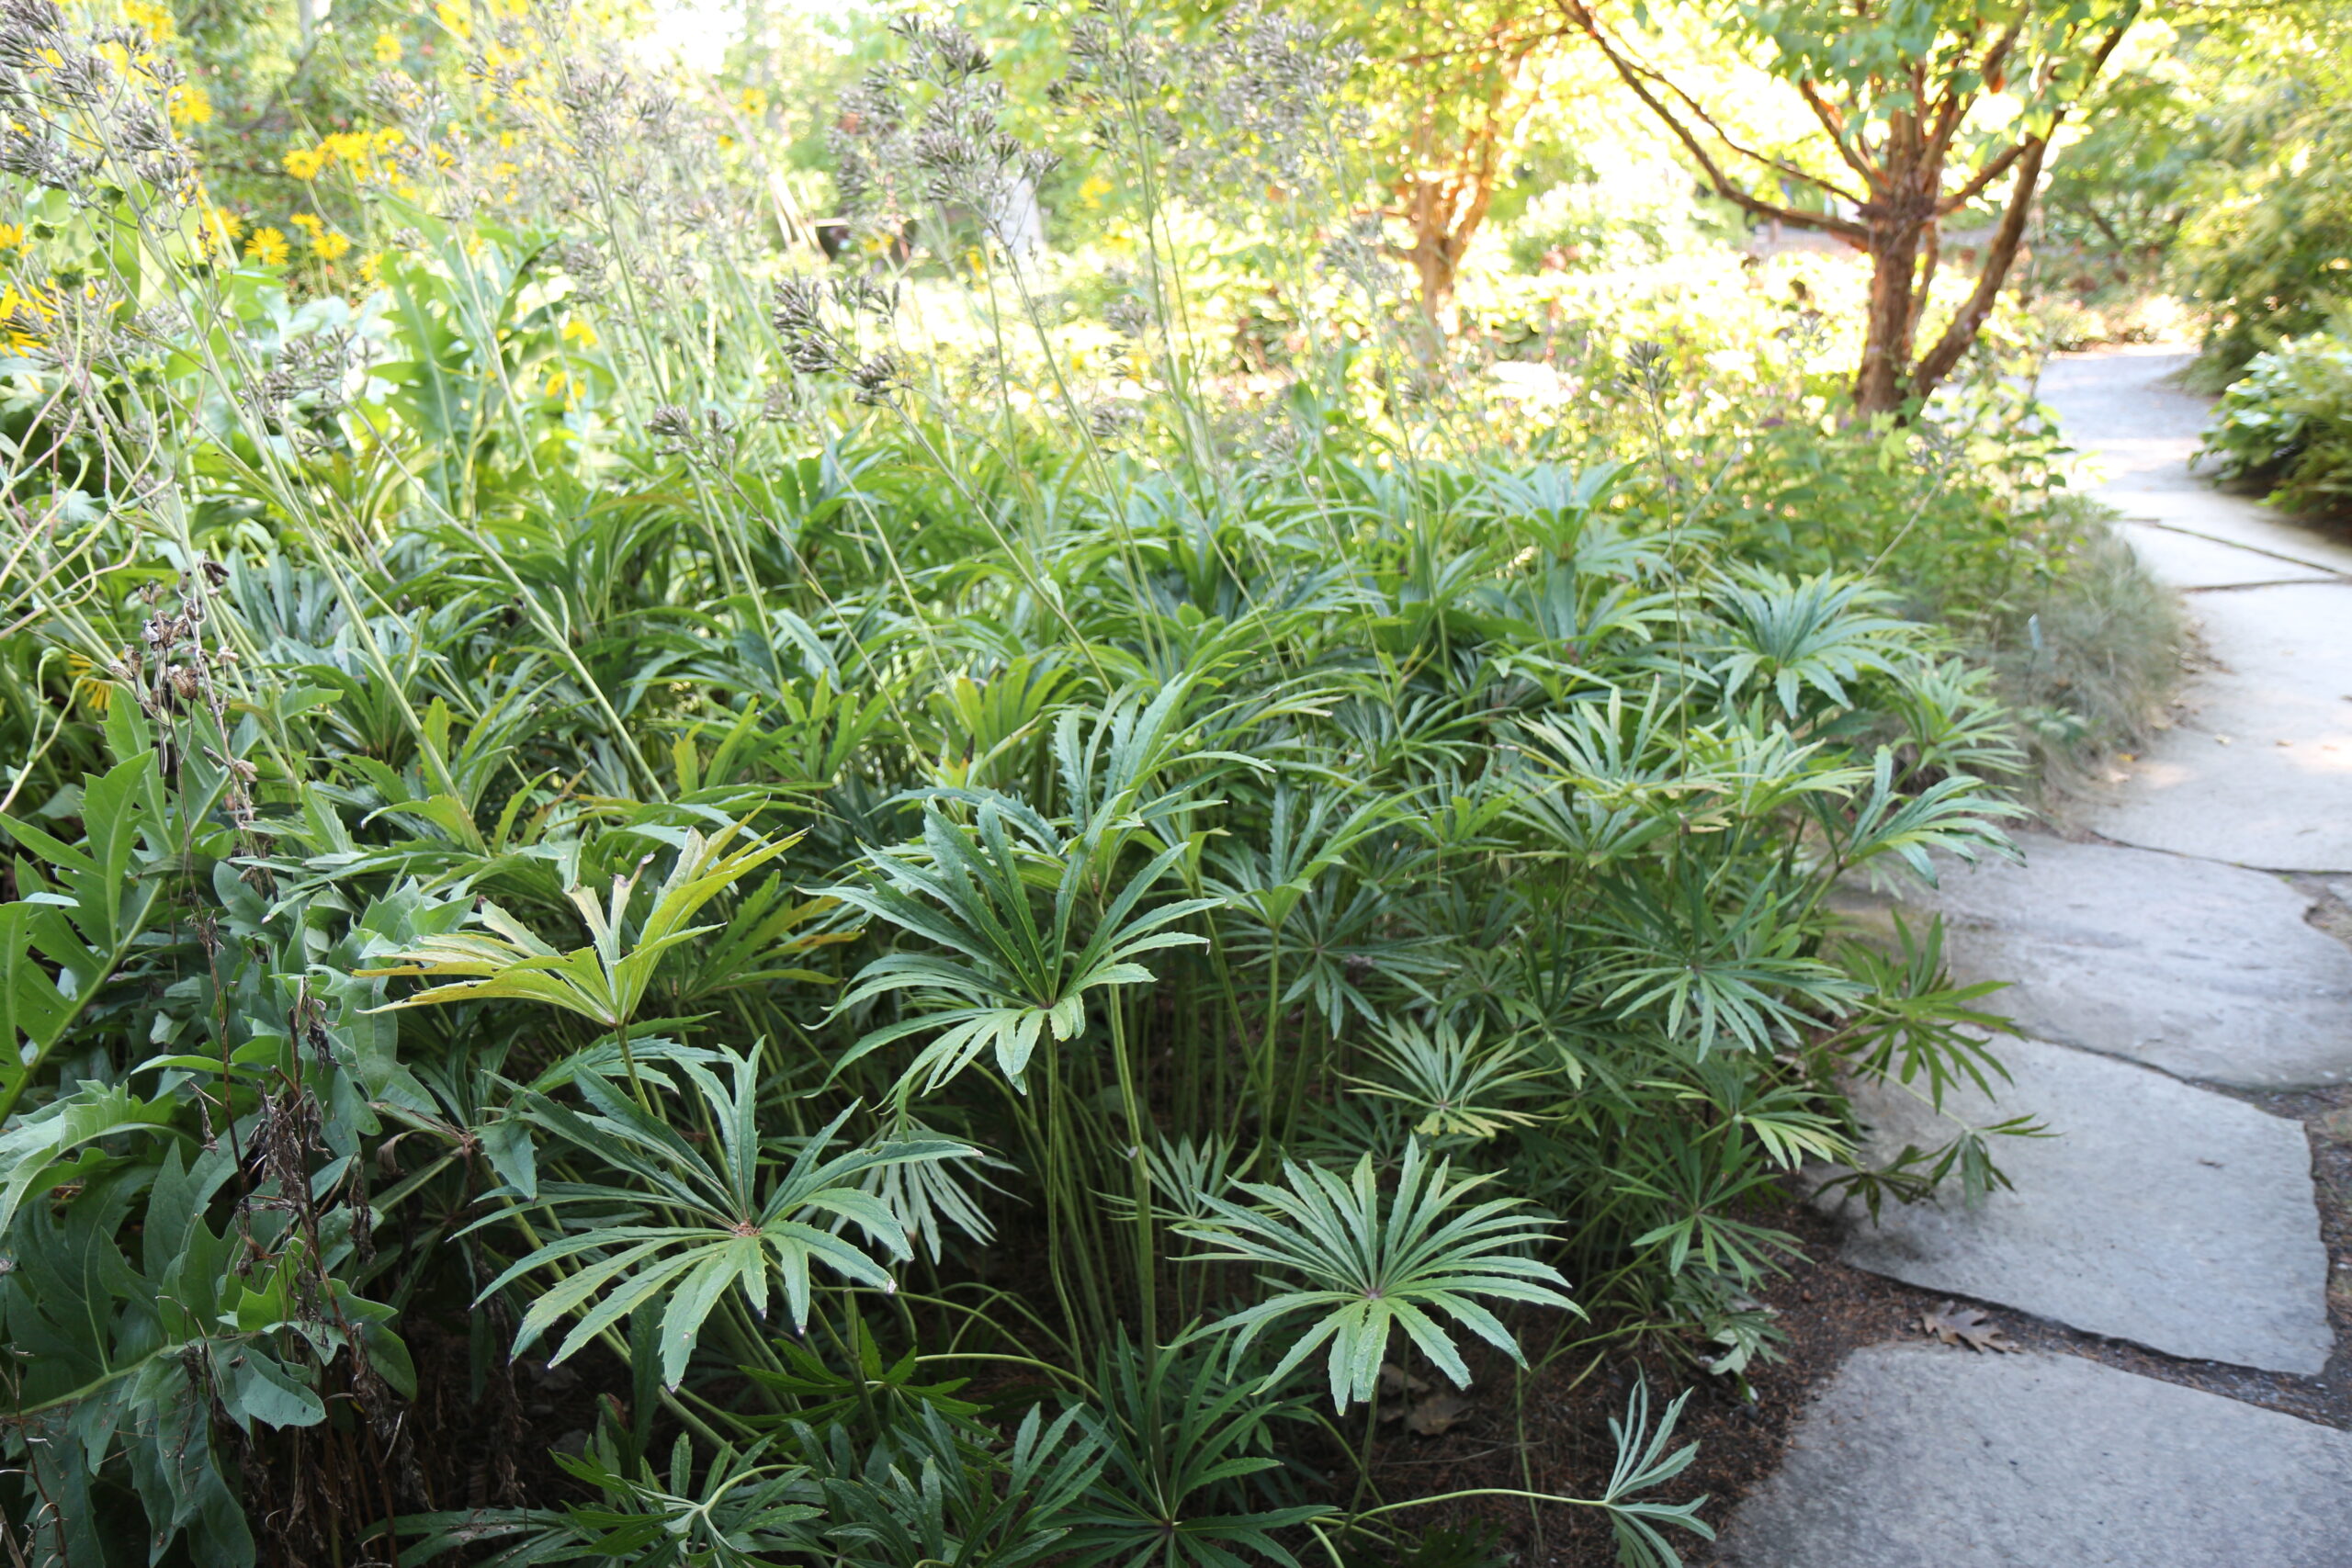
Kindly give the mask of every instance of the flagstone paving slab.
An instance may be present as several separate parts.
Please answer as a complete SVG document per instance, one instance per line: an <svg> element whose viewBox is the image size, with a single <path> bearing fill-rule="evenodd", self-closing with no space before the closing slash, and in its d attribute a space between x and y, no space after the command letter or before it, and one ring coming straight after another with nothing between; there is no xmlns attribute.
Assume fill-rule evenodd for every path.
<svg viewBox="0 0 2352 1568"><path fill-rule="evenodd" d="M2146 570L2162 583L2190 591L2230 589L2282 582L2337 581L2337 574L2323 566L2169 526L2127 520L2116 524L2114 528Z"/></svg>
<svg viewBox="0 0 2352 1568"><path fill-rule="evenodd" d="M2159 344L2053 357L2038 390L2058 413L2062 435L2083 453L2078 479L2088 494L2131 517L2149 520L2253 547L2283 553L2338 572L2352 571L2352 534L2290 517L2246 499L2216 491L2192 466L2215 400L2168 384L2195 357L2188 351ZM2170 577L2158 566L2155 574L2180 586L2197 586Z"/></svg>
<svg viewBox="0 0 2352 1568"><path fill-rule="evenodd" d="M1850 1222L1842 1252L1850 1264L1927 1289L1987 1301L2173 1355L2303 1375L2324 1371L2335 1343L2324 1303L2329 1260L2321 1237L2307 1137L2301 1124L2133 1065L2039 1042L2001 1037L1994 1051L2013 1077L1993 1101L1969 1085L1947 1094L1944 1111L1972 1126L2031 1113L2056 1135L1994 1140L1994 1157L2014 1184L1969 1206L1954 1184L1929 1202L1883 1205L1875 1224L1857 1201L1824 1194ZM1872 1163L1949 1141L1953 1124L1915 1095L1882 1084L1858 1087L1856 1112L1872 1135L1866 1155Z"/></svg>
<svg viewBox="0 0 2352 1568"><path fill-rule="evenodd" d="M2292 576L2299 568L2319 577L2340 581L2352 574L2352 547L2340 530L2328 532L2245 500L2207 489L2164 489L2128 491L2096 486L2089 493L2121 513L2122 525L2192 538L2221 547L2241 549L2279 568L2278 577ZM2151 568L2159 579L2186 588L2198 585L2170 578L2159 564Z"/></svg>
<svg viewBox="0 0 2352 1568"><path fill-rule="evenodd" d="M2015 1020L2024 1035L2140 1060L2180 1077L2263 1090L2352 1082L2352 950L2305 921L2316 900L2269 873L2151 851L2018 835L2025 863L1946 863L1937 887L1905 889L1905 906L1945 917L1947 961L1958 979L2010 981L1979 1005ZM1855 896L1839 901L1867 925L1878 920L1872 903Z"/></svg>
<svg viewBox="0 0 2352 1568"><path fill-rule="evenodd" d="M2345 1568L2352 1560L2352 1435L2186 1387L2133 1376L2079 1358L2034 1354L1995 1356L1920 1344L1859 1349L1802 1418L1784 1468L1739 1507L1713 1560L1721 1568Z"/></svg>
<svg viewBox="0 0 2352 1568"><path fill-rule="evenodd" d="M2273 870L2352 872L2352 584L2311 583L2198 596L2194 608L2208 647L2222 668L2199 676L2183 694L2184 716L2153 743L2082 817L2086 827L2119 842Z"/></svg>

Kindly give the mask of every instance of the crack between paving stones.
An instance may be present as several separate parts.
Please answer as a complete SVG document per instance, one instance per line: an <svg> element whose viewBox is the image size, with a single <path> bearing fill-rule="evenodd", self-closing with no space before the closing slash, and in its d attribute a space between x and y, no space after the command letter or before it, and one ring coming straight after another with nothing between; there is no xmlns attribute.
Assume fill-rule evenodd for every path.
<svg viewBox="0 0 2352 1568"><path fill-rule="evenodd" d="M2227 547L2286 562L2327 574L2334 581L2326 585L2352 585L2352 573L2326 564L2280 551L2268 549L2149 517L2125 516L2119 520L2138 526L2145 526L2219 544ZM2251 586L2268 586L2287 584L2258 584Z"/></svg>
<svg viewBox="0 0 2352 1568"><path fill-rule="evenodd" d="M2285 579L2237 583L2208 584L2180 587L2174 591L2183 594L2236 592L2273 588L2311 586L2339 587L2352 586L2352 577L2339 581L2330 581L2308 579Z"/></svg>
<svg viewBox="0 0 2352 1568"><path fill-rule="evenodd" d="M2008 1321L1994 1324L2026 1353L2074 1355L2108 1367L2230 1399L2235 1403L2286 1415L2335 1430L2352 1430L2352 1423L2331 1405L2327 1373L2309 1376L2227 1361L2175 1355L2123 1337L2099 1334L1998 1301L1946 1288L1928 1288L1889 1276L1881 1276L1918 1301L1981 1308ZM1908 1334L1874 1344L1917 1344L1921 1336ZM1953 1348L1952 1354L2000 1354Z"/></svg>

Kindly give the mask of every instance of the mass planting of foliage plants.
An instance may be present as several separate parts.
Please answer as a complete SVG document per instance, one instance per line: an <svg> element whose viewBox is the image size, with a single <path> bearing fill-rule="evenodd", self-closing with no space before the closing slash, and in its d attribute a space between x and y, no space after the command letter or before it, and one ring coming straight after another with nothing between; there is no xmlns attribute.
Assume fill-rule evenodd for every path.
<svg viewBox="0 0 2352 1568"><path fill-rule="evenodd" d="M1941 513L1838 516L1823 453L1892 487L1927 439L1884 423L1848 441L1834 410L1760 441L1681 439L1674 356L1637 347L1587 386L1610 446L1490 445L1396 268L1345 214L1307 223L1296 272L1396 329L1313 343L1272 396L1239 389L1191 328L1173 197L1106 308L1121 395L1052 350L1053 298L1007 232L1045 157L1010 136L990 62L961 33L915 23L836 116L842 177L876 243L838 266L783 246L727 128L604 54L557 10L484 11L444 37L463 73L381 75L326 172L372 242L346 288L233 231L172 119L179 68L141 19L5 0L6 180L25 218L6 345L8 902L0 906L0 1294L7 1540L28 1563L1166 1564L1379 1561L1430 1502L1374 1462L1400 1390L1498 1384L1558 1356L1671 1347L1690 1381L1736 1377L1775 1334L1751 1293L1795 1245L1768 1217L1799 1163L1851 1155L1850 1082L1885 1078L1928 1100L1995 1072L1928 928L1883 953L1837 940L1832 881L1999 851L2015 732L1976 671L1869 574ZM1246 14L1188 54L1113 4L1072 18L1059 108L1148 191L1261 160L1293 205L1344 183L1313 140L1345 59L1280 18ZM1626 1562L1662 1563L1705 1529L1668 1390L1630 1379L1615 1466L1579 1498L1498 1485L1516 1505L1605 1509ZM1981 1127L1857 1179L1873 1197L1997 1181ZM2015 571L2032 541L1979 530L1986 575ZM1207 68L1248 112L1185 119ZM977 327L955 338L911 320L952 294Z"/></svg>

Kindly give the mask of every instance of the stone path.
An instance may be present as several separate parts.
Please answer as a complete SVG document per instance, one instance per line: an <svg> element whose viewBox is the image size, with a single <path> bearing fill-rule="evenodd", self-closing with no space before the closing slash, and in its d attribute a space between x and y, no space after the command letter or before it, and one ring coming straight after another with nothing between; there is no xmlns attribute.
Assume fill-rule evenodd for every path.
<svg viewBox="0 0 2352 1568"><path fill-rule="evenodd" d="M1744 1506L1715 1560L1724 1568L2342 1568L2352 1560L2352 1437L2293 1417L2065 1356L1984 1357L1914 1344L1862 1348L1808 1414L1781 1473Z"/></svg>
<svg viewBox="0 0 2352 1568"><path fill-rule="evenodd" d="M2042 383L2069 438L2100 471L2095 493L2125 515L2119 530L2155 576L2184 592L2211 664L2184 692L2184 716L2074 820L2095 842L2029 835L2024 864L1951 869L1938 889L1905 892L1905 903L1943 914L1954 975L2015 982L1987 1002L2031 1037L1996 1043L2013 1078L1991 1099L1963 1086L1939 1110L1903 1091L1871 1090L1860 1102L1880 1153L1942 1143L1953 1118L1976 1126L2030 1112L2056 1135L2001 1144L1997 1156L2016 1185L1972 1209L1956 1198L1848 1218L1847 1261L1932 1292L2194 1362L2310 1379L2336 1355L2309 1139L2304 1125L2216 1090L2294 1091L2352 1082L2352 949L2308 922L2321 887L2351 905L2352 545L2209 488L2189 468L2208 405L2163 383L2188 355L2132 348L2059 359ZM1917 1340L1859 1349L1802 1416L1783 1470L1737 1508L1713 1561L1738 1568L2352 1567L2352 1433L2055 1350L1985 1355ZM1884 920L1886 900L1853 898L1849 914Z"/></svg>
<svg viewBox="0 0 2352 1568"><path fill-rule="evenodd" d="M2158 576L2187 591L2218 668L2192 682L2184 695L2188 716L2160 738L2120 786L2086 817L2085 825L2116 842L2276 871L2345 872L2352 863L2352 545L2205 486L2189 469L2209 404L2162 382L2189 356L2156 348L2062 357L2045 374L2042 393L2060 412L2066 438L2095 457L2105 476L2095 493L2123 514L2125 537Z"/></svg>

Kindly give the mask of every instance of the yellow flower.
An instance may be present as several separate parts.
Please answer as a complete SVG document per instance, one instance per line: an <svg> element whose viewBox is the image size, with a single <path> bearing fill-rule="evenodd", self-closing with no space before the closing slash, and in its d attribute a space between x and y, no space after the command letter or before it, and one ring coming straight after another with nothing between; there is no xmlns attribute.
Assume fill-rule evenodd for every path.
<svg viewBox="0 0 2352 1568"><path fill-rule="evenodd" d="M214 117L214 108L205 86L192 81L175 85L170 91L167 100L167 112L175 124L184 127L200 126L210 122Z"/></svg>
<svg viewBox="0 0 2352 1568"><path fill-rule="evenodd" d="M584 350L595 348L600 340L592 324L582 318L575 316L566 320L560 330L560 336L566 342L571 343Z"/></svg>
<svg viewBox="0 0 2352 1568"><path fill-rule="evenodd" d="M244 222L238 215L224 208L216 205L210 208L208 216L210 226L218 230L232 245L244 232Z"/></svg>
<svg viewBox="0 0 2352 1568"><path fill-rule="evenodd" d="M372 287L378 280L383 258L380 253L371 252L363 256L357 265L358 274L364 283Z"/></svg>
<svg viewBox="0 0 2352 1568"><path fill-rule="evenodd" d="M757 119L764 117L768 109L770 100L765 91L756 87L749 87L742 90L738 96L737 104L741 113L746 118Z"/></svg>
<svg viewBox="0 0 2352 1568"><path fill-rule="evenodd" d="M331 263L339 259L348 253L353 243L349 237L338 231L330 231L311 236L311 248L322 261Z"/></svg>
<svg viewBox="0 0 2352 1568"><path fill-rule="evenodd" d="M27 243L25 230L19 224L0 222L0 250L21 250Z"/></svg>
<svg viewBox="0 0 2352 1568"><path fill-rule="evenodd" d="M402 58L404 51L401 40L390 31L379 31L374 41L373 51L376 63L388 66L399 63Z"/></svg>
<svg viewBox="0 0 2352 1568"><path fill-rule="evenodd" d="M31 296L21 293L12 285L0 293L0 340L15 352L23 353L40 345L48 317L38 297L39 289Z"/></svg>
<svg viewBox="0 0 2352 1568"><path fill-rule="evenodd" d="M73 692L80 697L87 711L97 716L104 716L112 689L112 683L90 659L81 654L68 653L65 659L66 671L73 683Z"/></svg>
<svg viewBox="0 0 2352 1568"><path fill-rule="evenodd" d="M467 7L449 0L440 0L435 7L435 15L447 29L462 39L471 39L471 18Z"/></svg>
<svg viewBox="0 0 2352 1568"><path fill-rule="evenodd" d="M297 213L290 216L288 221L294 226L300 229L315 243L323 229L322 220L314 215L306 213Z"/></svg>
<svg viewBox="0 0 2352 1568"><path fill-rule="evenodd" d="M306 182L315 178L324 165L324 155L319 149L297 148L285 154L283 164L287 173L296 178Z"/></svg>
<svg viewBox="0 0 2352 1568"><path fill-rule="evenodd" d="M275 227L263 227L254 231L244 246L247 259L267 266L282 265L288 259L289 248L285 235Z"/></svg>
<svg viewBox="0 0 2352 1568"><path fill-rule="evenodd" d="M175 36L175 24L173 13L163 6L147 3L147 0L125 0L123 10L126 18L154 40L167 41Z"/></svg>

